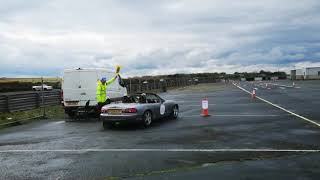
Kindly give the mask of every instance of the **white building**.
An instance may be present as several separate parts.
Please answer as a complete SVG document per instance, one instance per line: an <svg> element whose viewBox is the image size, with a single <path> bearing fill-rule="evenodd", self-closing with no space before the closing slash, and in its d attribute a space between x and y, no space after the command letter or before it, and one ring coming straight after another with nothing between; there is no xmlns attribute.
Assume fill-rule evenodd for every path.
<svg viewBox="0 0 320 180"><path fill-rule="evenodd" d="M306 68L291 70L291 79L295 80L295 79L299 80L304 79L320 79L320 67L308 67Z"/></svg>
<svg viewBox="0 0 320 180"><path fill-rule="evenodd" d="M257 81L262 81L264 79L261 77L255 77L254 80Z"/></svg>

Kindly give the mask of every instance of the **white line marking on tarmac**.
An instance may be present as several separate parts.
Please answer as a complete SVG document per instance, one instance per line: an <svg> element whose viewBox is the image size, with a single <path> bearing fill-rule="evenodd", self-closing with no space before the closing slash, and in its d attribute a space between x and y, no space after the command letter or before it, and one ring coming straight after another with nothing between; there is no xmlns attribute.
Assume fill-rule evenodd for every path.
<svg viewBox="0 0 320 180"><path fill-rule="evenodd" d="M285 85L273 83L267 83L269 84L277 86L281 86L289 88L293 88L294 86Z"/></svg>
<svg viewBox="0 0 320 180"><path fill-rule="evenodd" d="M211 116L227 117L276 117L281 115L271 115L267 114L269 115L257 114L214 114ZM200 113L199 115L183 115L182 113L182 117L200 117Z"/></svg>
<svg viewBox="0 0 320 180"><path fill-rule="evenodd" d="M249 149L243 148L245 149L31 149L11 150L0 150L0 153L19 153L38 152L79 152L77 153L86 152L320 152L320 149Z"/></svg>
<svg viewBox="0 0 320 180"><path fill-rule="evenodd" d="M195 105L189 104L191 105L183 105L183 107L201 107L201 104ZM208 105L216 105L218 104L213 104L209 103Z"/></svg>
<svg viewBox="0 0 320 180"><path fill-rule="evenodd" d="M200 103L201 101L202 100L190 101L186 101L183 100L179 101L175 101L178 103Z"/></svg>
<svg viewBox="0 0 320 180"><path fill-rule="evenodd" d="M297 114L286 109L278 105L274 104L269 101L262 98L258 96L255 97L269 104L282 110L288 113L300 118L313 124L319 127L320 127L320 124L307 118ZM249 91L241 87L234 84L235 86L244 91L248 93L248 94L252 94Z"/></svg>
<svg viewBox="0 0 320 180"><path fill-rule="evenodd" d="M64 121L56 121L58 122L53 122L53 124L61 124L66 122Z"/></svg>

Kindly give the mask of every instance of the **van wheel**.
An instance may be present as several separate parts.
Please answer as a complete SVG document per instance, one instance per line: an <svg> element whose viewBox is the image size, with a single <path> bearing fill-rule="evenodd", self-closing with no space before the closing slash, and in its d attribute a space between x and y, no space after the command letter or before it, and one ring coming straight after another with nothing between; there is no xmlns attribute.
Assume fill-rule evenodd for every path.
<svg viewBox="0 0 320 180"><path fill-rule="evenodd" d="M69 111L71 112L67 112L68 117L72 119L74 119L76 117L76 113L73 111Z"/></svg>
<svg viewBox="0 0 320 180"><path fill-rule="evenodd" d="M65 116L65 121L68 122L74 121L76 117L76 113L72 111L68 111L64 113L68 116Z"/></svg>

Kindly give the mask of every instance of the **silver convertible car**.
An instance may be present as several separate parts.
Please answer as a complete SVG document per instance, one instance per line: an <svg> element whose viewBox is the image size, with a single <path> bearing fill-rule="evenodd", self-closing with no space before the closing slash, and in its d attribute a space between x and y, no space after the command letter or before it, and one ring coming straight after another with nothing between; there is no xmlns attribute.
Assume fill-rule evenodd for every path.
<svg viewBox="0 0 320 180"><path fill-rule="evenodd" d="M169 100L165 100L155 94L151 93L140 93L129 96L124 96L121 102L117 102L103 106L101 112L100 117L103 122L103 126L105 129L113 127L115 124L123 122L132 123L139 123L147 127L151 125L153 121L165 117L170 117L174 119L178 118L179 111L179 107L177 103L173 101Z"/></svg>

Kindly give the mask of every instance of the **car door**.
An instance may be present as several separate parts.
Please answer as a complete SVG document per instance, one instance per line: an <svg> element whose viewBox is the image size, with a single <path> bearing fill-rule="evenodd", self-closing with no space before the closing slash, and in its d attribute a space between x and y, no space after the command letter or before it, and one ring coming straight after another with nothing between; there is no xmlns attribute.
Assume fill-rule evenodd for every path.
<svg viewBox="0 0 320 180"><path fill-rule="evenodd" d="M157 119L161 117L162 115L161 116L160 111L161 102L160 100L156 95L152 94L147 94L146 97L146 101L148 106L151 110L153 114L153 118Z"/></svg>
<svg viewBox="0 0 320 180"><path fill-rule="evenodd" d="M164 112L162 116L169 116L171 112L173 106L171 105L173 104L168 101L166 101L160 97L161 96L156 95L157 97L160 101L162 108L159 109L162 109Z"/></svg>

